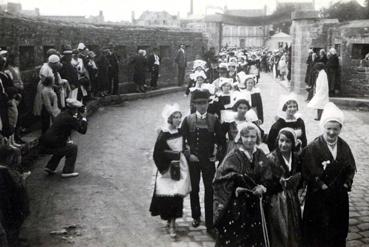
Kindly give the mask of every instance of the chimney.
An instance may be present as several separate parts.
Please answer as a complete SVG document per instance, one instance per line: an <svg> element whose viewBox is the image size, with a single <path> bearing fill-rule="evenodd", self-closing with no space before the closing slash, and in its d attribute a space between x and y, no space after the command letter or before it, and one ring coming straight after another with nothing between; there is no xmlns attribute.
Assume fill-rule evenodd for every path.
<svg viewBox="0 0 369 247"><path fill-rule="evenodd" d="M136 23L135 16L135 11L132 11L131 14L131 20L132 24L135 24Z"/></svg>
<svg viewBox="0 0 369 247"><path fill-rule="evenodd" d="M267 14L267 5L264 5L264 16L268 15Z"/></svg>
<svg viewBox="0 0 369 247"><path fill-rule="evenodd" d="M315 10L315 0L312 0L313 10Z"/></svg>
<svg viewBox="0 0 369 247"><path fill-rule="evenodd" d="M190 13L189 11L188 16L192 16L194 12L193 13L194 9L194 5L193 0L190 0Z"/></svg>

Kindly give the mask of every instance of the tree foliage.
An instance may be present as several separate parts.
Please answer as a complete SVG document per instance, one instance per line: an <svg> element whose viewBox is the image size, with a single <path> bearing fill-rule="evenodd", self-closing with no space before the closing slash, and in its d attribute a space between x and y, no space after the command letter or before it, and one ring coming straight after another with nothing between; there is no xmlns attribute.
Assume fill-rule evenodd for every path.
<svg viewBox="0 0 369 247"><path fill-rule="evenodd" d="M322 17L327 18L336 18L340 21L347 21L352 20L365 19L369 18L369 0L366 0L366 6L364 7L359 4L356 0L352 0L348 2L344 2L340 1L333 4L330 7L321 9L321 13Z"/></svg>

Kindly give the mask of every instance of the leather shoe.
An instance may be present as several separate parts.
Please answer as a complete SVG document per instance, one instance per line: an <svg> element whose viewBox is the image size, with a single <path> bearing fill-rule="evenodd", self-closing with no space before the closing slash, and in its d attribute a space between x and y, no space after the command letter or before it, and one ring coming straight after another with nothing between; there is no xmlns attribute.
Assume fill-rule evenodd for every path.
<svg viewBox="0 0 369 247"><path fill-rule="evenodd" d="M52 175L56 174L55 170L51 170L50 168L45 167L44 170L48 175Z"/></svg>
<svg viewBox="0 0 369 247"><path fill-rule="evenodd" d="M197 219L193 219L192 224L192 226L196 228L197 227L200 225L201 220L198 218Z"/></svg>
<svg viewBox="0 0 369 247"><path fill-rule="evenodd" d="M79 173L75 172L71 172L73 173L62 173L61 176L63 178L68 178L75 177L79 176Z"/></svg>

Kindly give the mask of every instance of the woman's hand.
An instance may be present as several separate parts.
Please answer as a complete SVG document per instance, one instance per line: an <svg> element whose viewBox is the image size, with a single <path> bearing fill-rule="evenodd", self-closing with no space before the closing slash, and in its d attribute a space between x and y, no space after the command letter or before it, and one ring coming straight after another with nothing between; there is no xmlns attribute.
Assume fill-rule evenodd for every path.
<svg viewBox="0 0 369 247"><path fill-rule="evenodd" d="M193 154L190 154L190 161L193 162L199 162L199 160L197 156Z"/></svg>
<svg viewBox="0 0 369 247"><path fill-rule="evenodd" d="M262 196L262 194L263 194L268 190L262 185L258 185L254 187L253 190L253 194L255 195Z"/></svg>
<svg viewBox="0 0 369 247"><path fill-rule="evenodd" d="M237 198L243 193L247 191L247 189L242 187L237 187L235 191L235 195Z"/></svg>
<svg viewBox="0 0 369 247"><path fill-rule="evenodd" d="M328 186L324 183L321 187L321 188L323 191L328 189Z"/></svg>
<svg viewBox="0 0 369 247"><path fill-rule="evenodd" d="M280 182L281 185L284 191L287 187L287 179L282 177L279 182Z"/></svg>

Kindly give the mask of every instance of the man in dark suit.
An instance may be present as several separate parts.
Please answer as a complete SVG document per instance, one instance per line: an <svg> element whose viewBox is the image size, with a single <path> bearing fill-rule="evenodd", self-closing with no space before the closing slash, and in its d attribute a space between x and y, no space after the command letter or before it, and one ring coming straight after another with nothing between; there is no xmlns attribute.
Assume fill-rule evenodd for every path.
<svg viewBox="0 0 369 247"><path fill-rule="evenodd" d="M87 133L87 124L86 113L83 109L82 103L74 99L69 98L66 100L67 106L67 110L59 114L55 119L51 127L41 136L40 140L41 152L47 154L51 154L53 155L44 169L49 175L55 174L55 171L61 159L65 156L65 163L61 177L65 178L78 176L79 174L74 170L78 152L78 146L71 141L70 138L72 131L75 130L82 134Z"/></svg>
<svg viewBox="0 0 369 247"><path fill-rule="evenodd" d="M153 90L157 88L157 83L159 75L159 71L160 67L161 59L158 54L158 48L153 48L152 53L148 58L148 62L149 70L151 74L151 80L150 84Z"/></svg>
<svg viewBox="0 0 369 247"><path fill-rule="evenodd" d="M191 208L193 221L192 224L193 227L198 227L200 223L201 210L199 196L199 187L201 172L205 190L205 224L209 233L213 234L213 192L212 183L215 173L215 159L221 161L223 157L226 143L225 135L218 118L214 115L207 112L209 102L210 94L208 90L195 90L192 94L192 101L196 109L196 112L186 117L184 120L181 128L185 142L189 148L190 154L188 158L192 190L190 194Z"/></svg>
<svg viewBox="0 0 369 247"><path fill-rule="evenodd" d="M176 55L175 62L177 64L178 72L178 84L179 86L183 85L184 81L186 64L187 62L185 50L185 45L181 44L179 48Z"/></svg>

